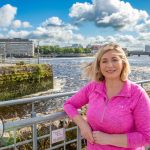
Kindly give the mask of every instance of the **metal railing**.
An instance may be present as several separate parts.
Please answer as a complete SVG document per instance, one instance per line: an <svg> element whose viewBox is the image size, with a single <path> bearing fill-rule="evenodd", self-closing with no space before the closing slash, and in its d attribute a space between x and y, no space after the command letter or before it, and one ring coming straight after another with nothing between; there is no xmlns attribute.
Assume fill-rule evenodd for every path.
<svg viewBox="0 0 150 150"><path fill-rule="evenodd" d="M0 102L0 108L8 106L14 106L20 104L26 104L30 103L32 106L31 117L30 117L23 119L18 119L13 121L11 120L6 120L4 124L4 128L5 132L4 135L4 139L2 137L0 145L4 144L2 142L5 140L9 141L10 133L11 135L11 142L9 142L5 145L0 147L0 150L13 149L17 150L20 149L25 149L19 146L30 144L32 148L28 148L33 150L42 149L40 150L47 149L51 150L55 149L59 150L63 149L65 150L70 149L66 147L72 143L72 144L76 143L76 148L77 150L81 150L82 148L81 140L81 136L79 128L76 126L67 127L67 123L66 123L69 119L65 112L54 112L51 114L46 115L42 114L38 115L35 109L35 104L42 102L52 100L53 102L57 99L64 98L72 95L77 92L75 91L73 92L54 94L46 96L41 96L28 98L13 100ZM30 131L30 138L27 137L27 139L19 141L17 138L18 134L23 128L24 133L28 131ZM47 139L48 143L48 147L44 148L40 148L39 145L39 141L44 139ZM39 126L40 128L43 124L47 127L48 131L44 134L40 135L38 132ZM148 83L150 86L150 80L144 80L146 81L135 82L137 83L144 87L144 85ZM66 136L70 136L75 133L75 138L71 139ZM55 123L56 121L59 121L59 128ZM63 132L64 134L59 137L59 134L62 134ZM59 132L58 128L62 129ZM8 131L9 135L6 135ZM54 132L52 131L57 131L53 134ZM61 140L58 138L62 138ZM70 134L66 134L69 133L70 131Z"/></svg>

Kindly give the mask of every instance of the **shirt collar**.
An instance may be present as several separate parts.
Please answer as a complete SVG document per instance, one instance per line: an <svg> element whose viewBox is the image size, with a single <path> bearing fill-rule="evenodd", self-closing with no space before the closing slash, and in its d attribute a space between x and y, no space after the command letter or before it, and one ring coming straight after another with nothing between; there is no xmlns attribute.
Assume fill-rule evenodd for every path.
<svg viewBox="0 0 150 150"><path fill-rule="evenodd" d="M131 97L131 81L130 80L126 80L122 89L118 95L116 96L130 97ZM106 91L105 80L102 81L97 83L99 84L96 85L95 91L96 91L101 94L101 95L105 97L106 95Z"/></svg>
<svg viewBox="0 0 150 150"><path fill-rule="evenodd" d="M106 95L105 80L102 81L98 82L97 82L96 86L95 91L99 93L103 96L105 97Z"/></svg>
<svg viewBox="0 0 150 150"><path fill-rule="evenodd" d="M131 81L130 80L126 80L122 89L118 95L119 96L127 97L131 97Z"/></svg>

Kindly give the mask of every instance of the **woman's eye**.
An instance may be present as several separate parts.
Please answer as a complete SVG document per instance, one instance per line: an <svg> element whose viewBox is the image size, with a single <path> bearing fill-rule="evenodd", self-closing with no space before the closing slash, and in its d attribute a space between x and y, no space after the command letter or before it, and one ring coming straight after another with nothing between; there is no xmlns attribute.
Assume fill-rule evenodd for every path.
<svg viewBox="0 0 150 150"><path fill-rule="evenodd" d="M113 59L114 60L111 60L115 62L119 60L117 59Z"/></svg>
<svg viewBox="0 0 150 150"><path fill-rule="evenodd" d="M107 63L107 61L102 61L102 63Z"/></svg>

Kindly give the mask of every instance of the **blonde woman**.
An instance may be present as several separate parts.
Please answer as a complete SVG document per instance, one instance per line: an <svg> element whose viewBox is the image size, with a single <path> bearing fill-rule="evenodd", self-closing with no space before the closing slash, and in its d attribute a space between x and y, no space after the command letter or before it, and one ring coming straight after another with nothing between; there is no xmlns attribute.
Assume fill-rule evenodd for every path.
<svg viewBox="0 0 150 150"><path fill-rule="evenodd" d="M150 100L146 92L138 85L128 80L128 75L130 72L130 67L126 56L123 49L119 45L112 43L109 44L105 45L98 52L94 61L85 67L85 71L86 75L91 81L65 102L64 109L68 115L79 127L82 135L88 142L87 147L88 150L143 150L145 145L150 145ZM88 120L84 120L77 110L88 103L87 107L88 106L86 115Z"/></svg>

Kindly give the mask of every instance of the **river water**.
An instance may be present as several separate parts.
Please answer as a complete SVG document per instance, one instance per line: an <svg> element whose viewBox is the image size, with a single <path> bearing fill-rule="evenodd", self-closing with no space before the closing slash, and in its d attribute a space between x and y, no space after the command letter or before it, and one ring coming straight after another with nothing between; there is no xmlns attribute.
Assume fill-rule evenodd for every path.
<svg viewBox="0 0 150 150"><path fill-rule="evenodd" d="M66 92L77 90L80 90L78 89L87 83L87 81L86 80L82 78L81 74L82 70L81 65L86 62L90 62L95 58L91 57L74 57L72 58L40 58L40 63L49 64L51 64L53 68L54 76L54 80L59 80L60 82L61 92L65 91ZM133 81L147 80L150 79L150 56L139 56L141 57L135 56L131 56L128 58L131 66L131 74L129 75L129 79L131 79Z"/></svg>
<svg viewBox="0 0 150 150"><path fill-rule="evenodd" d="M73 58L40 58L39 60L40 64L48 64L52 65L53 69L54 81L54 89L50 89L50 90L33 94L29 96L37 96L46 95L54 93L66 92L77 91L88 82L88 81L82 78L81 73L82 72L81 65L86 62L91 62L95 58L91 57L77 57ZM139 56L141 57L136 56L132 56L128 58L131 66L131 74L129 75L129 79L133 81L149 80L150 78L150 57L148 56ZM59 98L54 101L53 100L46 102L43 106L42 102L42 107L38 107L39 111L40 112L44 111L46 112L50 111L55 110L56 107L60 109L61 108L63 103L64 103L65 98L59 99L61 98ZM23 61L27 63L36 63L38 62L37 58L35 58L25 59L26 58L19 59L14 58L7 63L14 63L19 61Z"/></svg>
<svg viewBox="0 0 150 150"><path fill-rule="evenodd" d="M54 88L53 93L54 91L59 92L66 92L73 91L77 90L87 83L87 80L83 79L81 75L82 70L81 65L86 62L91 62L95 58L91 57L73 57L71 58L39 58L39 62L42 64L48 64L52 65L53 69L54 79ZM130 65L131 65L131 74L129 75L129 79L133 81L149 80L150 78L150 56L139 56L141 57L135 56L132 56L128 57ZM38 59L37 58L33 58L27 59L21 58L23 59L13 59L8 61L12 61L16 62L17 61L22 61L30 63L37 63L38 61Z"/></svg>

